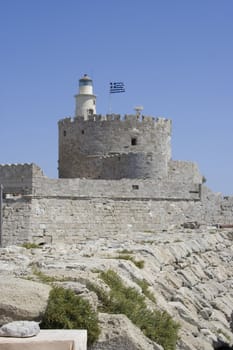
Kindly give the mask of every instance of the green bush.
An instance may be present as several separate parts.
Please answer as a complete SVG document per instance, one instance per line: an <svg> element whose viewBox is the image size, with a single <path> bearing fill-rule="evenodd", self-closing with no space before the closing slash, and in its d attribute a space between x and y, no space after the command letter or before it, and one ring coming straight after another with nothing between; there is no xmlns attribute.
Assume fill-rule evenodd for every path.
<svg viewBox="0 0 233 350"><path fill-rule="evenodd" d="M176 344L178 337L179 324L175 322L167 312L161 312L157 310L150 311L147 307L145 301L145 296L141 294L134 288L124 286L119 276L112 269L100 274L101 279L111 288L110 294L109 295L100 288L92 286L92 289L97 293L98 297L102 304L101 310L108 313L117 313L115 314L124 313L134 324L140 328L147 337L163 346L165 350L173 350L176 348ZM90 284L88 288L91 288Z"/></svg>
<svg viewBox="0 0 233 350"><path fill-rule="evenodd" d="M75 294L72 290L59 287L54 287L50 292L48 304L40 326L43 329L87 329L88 337L88 344L91 344L97 340L100 332L97 315L95 311L93 311L88 301L83 299Z"/></svg>

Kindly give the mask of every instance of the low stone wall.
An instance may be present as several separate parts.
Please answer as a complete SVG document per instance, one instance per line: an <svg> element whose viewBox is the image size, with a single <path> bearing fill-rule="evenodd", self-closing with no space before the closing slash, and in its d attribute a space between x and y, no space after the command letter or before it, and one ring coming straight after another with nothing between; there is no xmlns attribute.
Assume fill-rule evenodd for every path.
<svg viewBox="0 0 233 350"><path fill-rule="evenodd" d="M139 200L142 199L157 199L194 200L200 200L201 192L201 186L197 183L179 183L168 181L160 181L131 179L113 180L67 179L51 179L39 177L34 179L33 184L33 196L65 197L106 198L123 198L128 199L135 198Z"/></svg>

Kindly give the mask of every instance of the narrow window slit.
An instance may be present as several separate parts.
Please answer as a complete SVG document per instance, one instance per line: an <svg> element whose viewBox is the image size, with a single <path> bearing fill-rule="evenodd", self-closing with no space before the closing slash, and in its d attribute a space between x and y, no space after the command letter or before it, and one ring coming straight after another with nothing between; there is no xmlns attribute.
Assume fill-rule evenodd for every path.
<svg viewBox="0 0 233 350"><path fill-rule="evenodd" d="M137 138L131 138L131 144L132 146L137 145Z"/></svg>

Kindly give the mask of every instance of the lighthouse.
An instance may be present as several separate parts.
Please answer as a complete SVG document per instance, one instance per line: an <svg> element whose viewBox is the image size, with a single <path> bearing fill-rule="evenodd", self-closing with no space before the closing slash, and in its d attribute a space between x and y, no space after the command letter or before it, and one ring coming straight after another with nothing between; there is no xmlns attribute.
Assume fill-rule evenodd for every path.
<svg viewBox="0 0 233 350"><path fill-rule="evenodd" d="M79 92L75 97L76 101L76 105L75 116L83 116L85 121L88 119L88 116L96 114L96 97L93 93L93 82L91 78L86 74L84 74L84 75L79 81Z"/></svg>

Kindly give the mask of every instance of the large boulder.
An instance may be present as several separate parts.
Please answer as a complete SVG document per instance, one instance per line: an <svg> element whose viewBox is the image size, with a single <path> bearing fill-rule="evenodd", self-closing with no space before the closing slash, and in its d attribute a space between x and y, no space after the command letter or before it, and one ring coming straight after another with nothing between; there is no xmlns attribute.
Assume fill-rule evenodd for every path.
<svg viewBox="0 0 233 350"><path fill-rule="evenodd" d="M146 337L125 315L119 314L107 314L103 313L99 315L99 319L101 328L101 332L100 336L98 340L89 350L126 350L163 350L163 347L157 344Z"/></svg>
<svg viewBox="0 0 233 350"><path fill-rule="evenodd" d="M1 293L0 304L0 325L3 325L9 322L20 320L34 320L39 321L46 308L50 290L52 288L47 285L32 281L23 279L6 276L2 276L0 279L0 289Z"/></svg>

